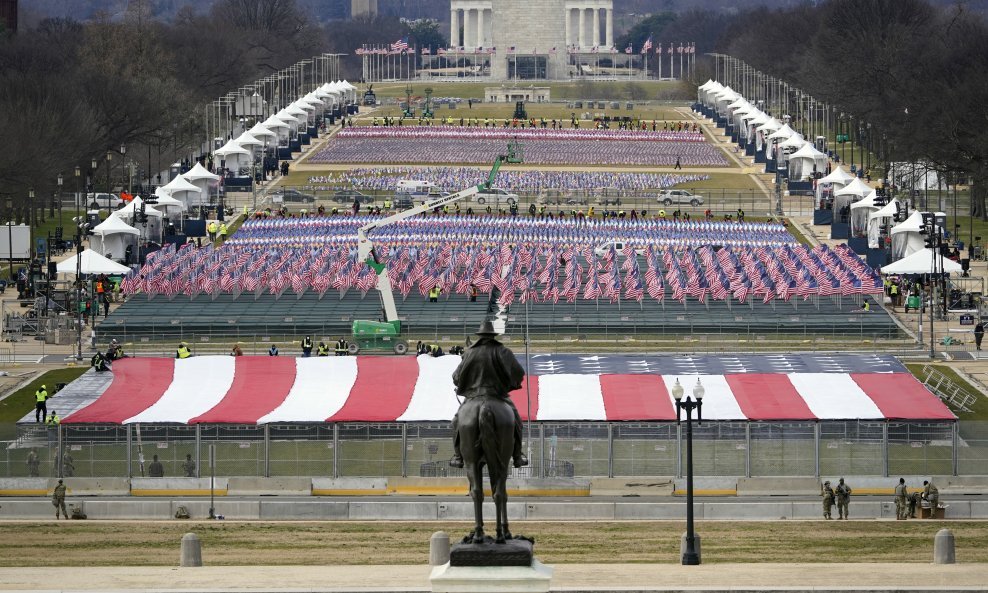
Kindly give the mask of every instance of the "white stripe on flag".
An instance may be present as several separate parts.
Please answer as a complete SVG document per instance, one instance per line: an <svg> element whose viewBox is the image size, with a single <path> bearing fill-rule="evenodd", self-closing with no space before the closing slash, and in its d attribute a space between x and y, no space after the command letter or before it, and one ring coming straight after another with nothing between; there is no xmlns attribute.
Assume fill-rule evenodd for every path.
<svg viewBox="0 0 988 593"><path fill-rule="evenodd" d="M295 380L285 400L276 408L258 420L258 424L282 421L299 421L322 422L334 415L346 403L357 377L357 357L311 357L296 359L296 373Z"/></svg>
<svg viewBox="0 0 988 593"><path fill-rule="evenodd" d="M705 389L702 407L702 418L706 420L743 420L747 418L741 409L731 389L723 375L663 375L662 378L666 385L670 400L675 411L675 401L671 394L677 378L684 389L684 397L691 396L698 378Z"/></svg>
<svg viewBox="0 0 988 593"><path fill-rule="evenodd" d="M398 417L397 421L451 420L460 405L455 394L455 387L452 380L452 375L461 360L461 356L447 355L437 358L427 355L417 356L419 368L418 378L407 409Z"/></svg>
<svg viewBox="0 0 988 593"><path fill-rule="evenodd" d="M884 418L883 414L874 402L854 381L849 374L833 373L794 373L788 375L789 380L815 416L820 419L847 419L851 418L868 419Z"/></svg>
<svg viewBox="0 0 988 593"><path fill-rule="evenodd" d="M124 423L168 422L187 423L191 419L208 412L222 400L232 385L234 379L236 358L227 356L203 356L176 360L172 382L157 402L142 412L124 421Z"/></svg>
<svg viewBox="0 0 988 593"><path fill-rule="evenodd" d="M599 375L559 374L538 376L538 407L537 420L606 420L606 412L604 407Z"/></svg>

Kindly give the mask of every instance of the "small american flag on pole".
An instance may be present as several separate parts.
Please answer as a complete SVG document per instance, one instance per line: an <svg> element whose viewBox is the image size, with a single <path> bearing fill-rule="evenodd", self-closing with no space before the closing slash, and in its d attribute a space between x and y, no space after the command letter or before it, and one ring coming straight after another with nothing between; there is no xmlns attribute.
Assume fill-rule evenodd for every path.
<svg viewBox="0 0 988 593"><path fill-rule="evenodd" d="M652 40L652 36L650 35L644 43L642 47L641 52L643 54L647 53L652 47L653 45Z"/></svg>
<svg viewBox="0 0 988 593"><path fill-rule="evenodd" d="M423 47L421 50L421 55L429 55L431 54L431 50L427 47Z"/></svg>
<svg viewBox="0 0 988 593"><path fill-rule="evenodd" d="M625 50L626 55L627 54L631 54L633 53L633 49L631 44L629 44Z"/></svg>
<svg viewBox="0 0 988 593"><path fill-rule="evenodd" d="M391 44L391 50L399 52L406 51L408 48L408 41L407 37L401 39Z"/></svg>

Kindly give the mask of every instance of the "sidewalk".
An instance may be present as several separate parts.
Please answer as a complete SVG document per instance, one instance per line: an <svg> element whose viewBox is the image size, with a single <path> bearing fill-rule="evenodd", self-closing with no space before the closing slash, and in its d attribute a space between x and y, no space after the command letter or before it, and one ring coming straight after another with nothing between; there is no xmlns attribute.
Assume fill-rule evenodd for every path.
<svg viewBox="0 0 988 593"><path fill-rule="evenodd" d="M555 564L551 590L582 591L745 591L814 590L927 591L934 590L967 591L988 591L988 566L981 564L934 565L926 562L908 564L706 564L692 567L663 564ZM0 590L39 591L274 591L284 592L395 591L429 591L430 566L365 565L360 566L243 566L186 568L170 567L34 567L0 568ZM176 545L174 556L177 564L179 551Z"/></svg>

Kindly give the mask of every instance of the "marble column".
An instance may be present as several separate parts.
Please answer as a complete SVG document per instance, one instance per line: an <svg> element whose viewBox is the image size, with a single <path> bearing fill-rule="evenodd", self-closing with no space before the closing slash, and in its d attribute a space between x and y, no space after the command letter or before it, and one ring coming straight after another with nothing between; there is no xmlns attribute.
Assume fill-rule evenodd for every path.
<svg viewBox="0 0 988 593"><path fill-rule="evenodd" d="M579 9L578 26L578 44L581 50L586 46L586 38L585 15L585 9Z"/></svg>
<svg viewBox="0 0 988 593"><path fill-rule="evenodd" d="M459 40L459 29L460 25L459 18L459 9L455 8L450 11L451 26L450 43L449 42L450 47L457 47L460 45Z"/></svg>
<svg viewBox="0 0 988 593"><path fill-rule="evenodd" d="M592 44L595 46L600 47L600 7L594 7L593 9L592 27L593 25Z"/></svg>
<svg viewBox="0 0 988 593"><path fill-rule="evenodd" d="M476 46L474 39L476 32L476 9L464 9L463 38L463 45L466 50Z"/></svg>
<svg viewBox="0 0 988 593"><path fill-rule="evenodd" d="M605 43L607 48L610 49L614 45L613 34L613 8L609 9L605 9Z"/></svg>
<svg viewBox="0 0 988 593"><path fill-rule="evenodd" d="M571 34L571 30L572 10L566 10L564 22L565 26L565 44L567 48L572 45Z"/></svg>
<svg viewBox="0 0 988 593"><path fill-rule="evenodd" d="M485 9L481 8L477 10L477 39L474 48L481 47L485 47L484 36Z"/></svg>

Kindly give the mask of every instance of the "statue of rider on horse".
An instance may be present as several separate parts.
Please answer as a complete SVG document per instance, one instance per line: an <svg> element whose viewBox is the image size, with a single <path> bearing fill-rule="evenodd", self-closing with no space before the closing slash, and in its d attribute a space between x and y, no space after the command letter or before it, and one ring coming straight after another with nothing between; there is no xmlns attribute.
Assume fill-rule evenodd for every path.
<svg viewBox="0 0 988 593"><path fill-rule="evenodd" d="M477 333L480 339L467 349L460 364L452 375L457 394L465 398L453 420L454 438L454 455L448 464L452 467L465 467L475 508L476 527L463 541L469 543L486 543L483 528L482 505L484 497L483 478L483 466L487 466L497 517L497 536L494 541L500 544L513 537L508 529L506 484L512 457L516 468L528 465L528 459L522 452L522 425L519 413L509 397L509 393L521 387L525 372L511 351L495 339L497 335L490 321L485 321Z"/></svg>

